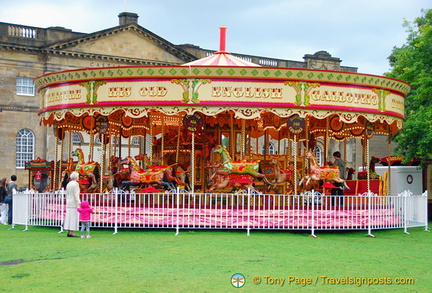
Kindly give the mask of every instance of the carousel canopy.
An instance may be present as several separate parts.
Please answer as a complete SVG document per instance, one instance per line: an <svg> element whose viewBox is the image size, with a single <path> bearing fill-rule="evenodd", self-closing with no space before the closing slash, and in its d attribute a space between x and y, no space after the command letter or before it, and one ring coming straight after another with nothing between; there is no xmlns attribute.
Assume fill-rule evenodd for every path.
<svg viewBox="0 0 432 293"><path fill-rule="evenodd" d="M225 52L217 52L212 55L195 61L184 64L184 66L251 66L255 67L260 65L256 64L239 58L234 56L229 53Z"/></svg>
<svg viewBox="0 0 432 293"><path fill-rule="evenodd" d="M164 131L164 127L182 127L185 116L202 115L207 126L222 129L244 129L253 137L259 137L265 131L274 138L280 139L290 134L320 136L327 135L336 139L344 139L348 137L369 137L375 133L393 134L403 127L405 97L410 89L409 83L386 77L348 72L294 68L264 67L236 58L225 51L225 34L222 29L220 51L211 56L180 66L137 66L90 68L49 73L34 80L41 97L40 115L42 124L55 126L58 136L67 131L74 132L79 131L127 137L143 135L147 130L155 135ZM303 120L307 120L304 127L296 128ZM248 121L244 127L242 120Z"/></svg>

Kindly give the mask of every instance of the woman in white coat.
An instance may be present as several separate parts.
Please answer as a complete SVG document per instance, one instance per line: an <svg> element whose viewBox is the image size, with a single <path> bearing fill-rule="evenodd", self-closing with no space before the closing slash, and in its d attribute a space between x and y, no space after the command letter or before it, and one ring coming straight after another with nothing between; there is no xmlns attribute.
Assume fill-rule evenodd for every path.
<svg viewBox="0 0 432 293"><path fill-rule="evenodd" d="M80 189L78 181L79 177L79 172L72 172L70 176L70 180L66 187L67 196L66 201L66 214L64 222L64 229L68 231L67 237L80 237L73 232L79 230L79 214L77 210L81 202L80 199Z"/></svg>

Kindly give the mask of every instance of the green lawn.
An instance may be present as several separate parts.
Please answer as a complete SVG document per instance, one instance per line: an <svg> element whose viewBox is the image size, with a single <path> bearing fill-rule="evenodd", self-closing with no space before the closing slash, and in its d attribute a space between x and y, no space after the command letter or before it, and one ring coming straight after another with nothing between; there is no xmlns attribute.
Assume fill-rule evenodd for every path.
<svg viewBox="0 0 432 293"><path fill-rule="evenodd" d="M409 229L410 235L404 234L402 229L373 231L376 238L365 237L366 231L340 232L342 233L316 231L317 238L310 238L310 232L252 231L249 237L245 231L181 230L179 235L175 236L175 230L121 230L114 236L112 230L92 229L92 239L68 238L65 233L59 234L57 228L32 227L24 233L22 225L8 231L11 226L0 226L0 292L215 292L346 292L432 292L432 234L421 228ZM352 285L332 284L332 282L355 281L355 278L369 278L373 281L396 282L396 278L412 278L415 283L410 285ZM243 288L234 288L231 284L231 277L236 273L242 273L247 280ZM308 282L309 277L312 284L304 286L295 283ZM329 283L323 285L323 279ZM288 284L294 278L299 278Z"/></svg>

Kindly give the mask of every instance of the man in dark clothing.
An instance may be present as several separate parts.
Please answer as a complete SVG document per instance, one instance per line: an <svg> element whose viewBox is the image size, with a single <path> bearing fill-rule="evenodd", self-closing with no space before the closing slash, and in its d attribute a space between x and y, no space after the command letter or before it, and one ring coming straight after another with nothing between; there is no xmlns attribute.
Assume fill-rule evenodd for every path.
<svg viewBox="0 0 432 293"><path fill-rule="evenodd" d="M14 194L18 189L16 181L17 180L17 176L16 175L12 175L11 178L11 183L10 181L7 187L7 196L4 202L8 204L8 224L12 224L12 198Z"/></svg>
<svg viewBox="0 0 432 293"><path fill-rule="evenodd" d="M344 189L343 191L344 186L343 183L334 182L333 185L337 187L338 188L333 188L331 191L332 196L331 203L333 207L335 204L335 197L338 196L339 198L339 204L343 206L343 201ZM334 162L334 166L336 166L339 168L340 176L341 179L345 180L346 167L346 163L341 159L341 152L337 151L333 153L333 156L335 160Z"/></svg>

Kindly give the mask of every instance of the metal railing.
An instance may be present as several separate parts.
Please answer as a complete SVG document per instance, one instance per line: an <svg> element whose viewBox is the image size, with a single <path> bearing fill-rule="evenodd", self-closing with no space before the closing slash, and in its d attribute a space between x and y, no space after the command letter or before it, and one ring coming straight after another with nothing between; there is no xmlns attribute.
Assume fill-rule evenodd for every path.
<svg viewBox="0 0 432 293"><path fill-rule="evenodd" d="M94 194L81 194L81 199L88 201L93 209L91 227L114 229L114 233L123 228L156 228L175 229L177 234L183 229L245 229L249 236L250 230L311 230L311 236L315 236L315 230L367 230L369 236L373 237L372 230L385 229L403 229L407 234L410 227L424 227L428 230L427 203L427 191L421 195L414 195L408 191L395 196L380 196L370 193L354 196L339 196L324 195L313 190L299 195L285 195L241 193L237 194L198 193L192 194L178 191L173 193L125 193L115 189L112 193ZM36 226L49 226L62 228L65 211L66 195L65 191L61 190L53 193L43 193L25 192L16 194L13 198L13 225Z"/></svg>

